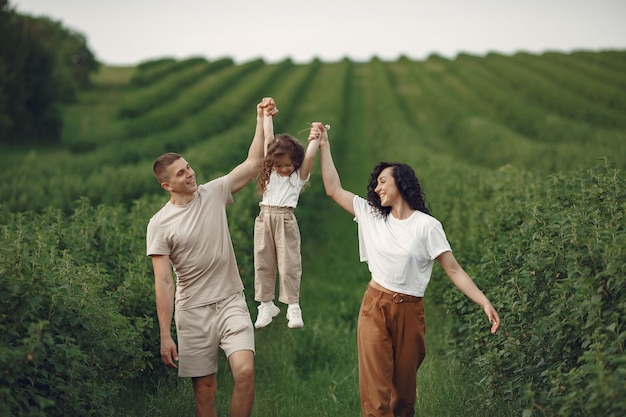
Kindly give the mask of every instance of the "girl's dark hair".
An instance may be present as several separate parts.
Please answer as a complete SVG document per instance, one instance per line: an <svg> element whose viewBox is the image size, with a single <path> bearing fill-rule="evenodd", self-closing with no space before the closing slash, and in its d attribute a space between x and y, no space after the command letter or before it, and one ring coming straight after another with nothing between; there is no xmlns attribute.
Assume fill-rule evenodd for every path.
<svg viewBox="0 0 626 417"><path fill-rule="evenodd" d="M279 134L275 136L274 141L268 146L266 158L265 159L260 173L257 178L257 186L260 194L263 194L268 184L275 160L286 154L290 156L296 172L300 167L304 159L305 150L298 140L288 134Z"/></svg>
<svg viewBox="0 0 626 417"><path fill-rule="evenodd" d="M430 210L427 208L424 194L414 171L409 165L395 162L381 162L375 166L370 176L367 188L367 198L368 202L382 217L386 218L391 211L391 207L385 207L381 206L380 198L375 191L380 173L388 167L392 167L392 174L397 187L402 197L407 201L411 208L430 215Z"/></svg>

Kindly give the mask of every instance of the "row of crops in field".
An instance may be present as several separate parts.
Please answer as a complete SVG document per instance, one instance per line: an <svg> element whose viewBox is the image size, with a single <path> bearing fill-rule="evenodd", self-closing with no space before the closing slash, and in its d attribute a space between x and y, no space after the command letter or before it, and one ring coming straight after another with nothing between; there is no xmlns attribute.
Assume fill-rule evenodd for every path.
<svg viewBox="0 0 626 417"><path fill-rule="evenodd" d="M256 104L263 96L275 97L280 112L274 122L276 132L289 132L304 142L312 120L331 124L330 141L344 187L363 195L370 170L379 160L400 160L415 167L434 215L442 221L456 255L499 310L504 322L500 333L490 336L480 310L465 298L436 270L426 298L435 314L450 313L445 322L451 338L444 351L480 377L480 393L467 402L477 411L421 408L426 415L483 415L485 406L489 415L562 416L617 416L626 409L624 358L626 295L622 290L626 273L626 184L626 51L585 52L444 57L434 55L423 61L410 60L355 62L268 63L258 60L238 65L227 59L211 61L196 57L185 60L159 59L131 68L103 68L94 87L65 111L62 147L2 149L1 216L0 270L4 284L0 292L0 370L0 411L15 415L146 415L167 415L165 393L156 392L130 412L112 405L127 386L172 387L159 359L150 263L144 254L145 225L167 198L152 176L152 161L164 151L182 152L203 182L225 173L244 158L254 130ZM255 416L329 416L358 414L355 331L356 317L368 271L357 262L355 225L325 196L317 164L297 210L303 238L304 273L301 298L306 326L300 333L289 332L281 321L257 335ZM236 195L228 217L248 300L252 300L252 225L259 201L252 184ZM227 410L228 372L220 376L219 411Z"/></svg>
<svg viewBox="0 0 626 417"><path fill-rule="evenodd" d="M78 196L87 196L94 202L130 201L149 190L149 175L145 168L155 154L170 149L184 149L237 126L250 128L250 105L260 96L282 90L287 92L282 101L285 127L289 127L294 107L306 105L308 109L342 108L350 98L348 88L364 73L369 92L379 91L376 106L389 99L406 134L399 140L418 140L431 151L447 154L469 164L493 169L508 164L546 174L553 172L594 165L598 158L608 156L619 168L623 168L626 100L623 83L624 53L608 51L599 53L549 54L539 56L524 54L509 56L492 54L482 57L463 55L454 60L434 56L424 61L381 62L376 60L363 64L346 61L336 63L296 65L287 60L277 64L265 64L258 60L235 66L227 59L210 62L195 57L184 61L160 60L139 68L132 84L124 89L121 100L106 108L101 91L97 89L86 94L78 110L70 108L66 113L65 148L33 149L18 157L5 151L4 163L9 167L0 186L4 205L12 211L39 209L51 204L68 210ZM321 94L315 95L314 103L302 103L300 99L315 82L336 87L342 94L332 102ZM337 126L336 135L342 137L359 127L335 111L328 115ZM377 121L376 129L383 133L391 119L387 107L369 115ZM123 189L107 186L114 170L127 179ZM111 113L104 126L95 129L87 124L99 123L93 112ZM305 118L297 121L296 131L306 127L308 120L322 114L308 110ZM370 144L395 138L384 138L371 131L363 139ZM343 73L346 79L336 80L337 73Z"/></svg>

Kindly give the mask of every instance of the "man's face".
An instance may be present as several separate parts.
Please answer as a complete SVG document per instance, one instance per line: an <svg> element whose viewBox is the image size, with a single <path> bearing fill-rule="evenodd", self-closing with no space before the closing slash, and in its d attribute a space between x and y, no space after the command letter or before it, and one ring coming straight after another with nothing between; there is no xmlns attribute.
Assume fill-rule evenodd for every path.
<svg viewBox="0 0 626 417"><path fill-rule="evenodd" d="M161 184L163 188L173 193L182 194L190 194L195 192L197 188L195 172L184 158L180 158L173 162L167 169L167 179Z"/></svg>

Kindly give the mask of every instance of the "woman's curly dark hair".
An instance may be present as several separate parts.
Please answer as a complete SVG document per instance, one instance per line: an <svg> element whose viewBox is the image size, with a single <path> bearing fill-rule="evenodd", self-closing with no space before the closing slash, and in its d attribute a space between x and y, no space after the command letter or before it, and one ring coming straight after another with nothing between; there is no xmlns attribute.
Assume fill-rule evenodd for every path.
<svg viewBox="0 0 626 417"><path fill-rule="evenodd" d="M288 134L276 134L274 141L268 146L266 158L265 159L260 173L257 178L257 187L260 195L263 195L268 184L275 160L286 154L290 155L291 159L294 164L295 172L299 169L304 159L305 150L298 140Z"/></svg>
<svg viewBox="0 0 626 417"><path fill-rule="evenodd" d="M427 207L424 194L414 171L409 165L395 162L381 162L374 167L370 177L367 188L367 198L368 202L382 217L386 218L391 211L391 207L385 207L381 206L380 198L375 191L380 173L388 167L392 167L393 178L402 197L407 201L411 208L430 215L430 211Z"/></svg>

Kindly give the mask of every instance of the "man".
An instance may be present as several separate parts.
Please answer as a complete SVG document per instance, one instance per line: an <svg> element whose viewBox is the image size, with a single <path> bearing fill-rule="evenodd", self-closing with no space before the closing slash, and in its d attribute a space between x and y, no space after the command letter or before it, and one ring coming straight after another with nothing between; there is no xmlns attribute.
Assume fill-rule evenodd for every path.
<svg viewBox="0 0 626 417"><path fill-rule="evenodd" d="M242 189L258 173L264 158L263 115L268 112L274 116L278 111L272 98L264 98L257 106L257 123L254 137L245 160L226 175L197 186L195 172L181 155L167 152L154 162L154 173L162 188L170 192L170 200L151 218L147 228L147 255L151 257L155 278L156 305L160 331L160 354L165 365L177 369L180 377L191 377L197 417L215 416L216 375L219 349L223 350L227 356L234 380L230 409L230 417L250 416L254 397L254 330L243 292L243 284L240 277L228 228L226 206L233 202L232 195ZM171 335L172 314L175 314L178 348ZM177 279L174 285L172 268L176 273Z"/></svg>

